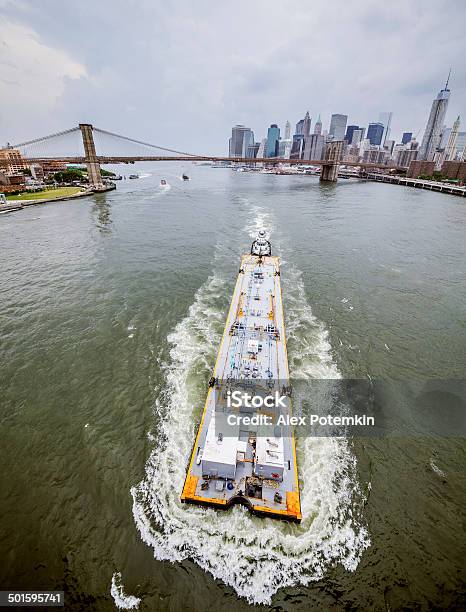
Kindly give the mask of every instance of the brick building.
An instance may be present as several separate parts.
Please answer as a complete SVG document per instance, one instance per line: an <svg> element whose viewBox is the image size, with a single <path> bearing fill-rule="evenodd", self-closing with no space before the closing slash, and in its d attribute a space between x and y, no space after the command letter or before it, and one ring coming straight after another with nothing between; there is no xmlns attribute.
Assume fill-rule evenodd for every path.
<svg viewBox="0 0 466 612"><path fill-rule="evenodd" d="M436 169L434 161L423 161L415 160L410 162L409 168L407 173L407 177L412 178L417 178L422 175L432 176Z"/></svg>
<svg viewBox="0 0 466 612"><path fill-rule="evenodd" d="M443 176L449 179L457 179L462 182L466 182L466 162L449 161L445 161L442 165L441 172Z"/></svg>

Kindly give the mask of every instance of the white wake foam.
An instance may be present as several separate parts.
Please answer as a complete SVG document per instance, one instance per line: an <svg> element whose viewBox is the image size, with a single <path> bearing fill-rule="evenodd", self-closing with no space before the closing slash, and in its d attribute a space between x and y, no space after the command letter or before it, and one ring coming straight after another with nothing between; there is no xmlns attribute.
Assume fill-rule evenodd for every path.
<svg viewBox="0 0 466 612"><path fill-rule="evenodd" d="M180 561L189 558L252 603L270 603L273 594L281 587L308 583L322 577L329 566L340 562L348 571L356 568L362 552L369 544L369 537L359 518L361 499L356 477L356 461L346 440L331 438L302 439L297 442L303 521L297 525L252 516L244 507L236 506L226 512L180 504L180 495L199 417L205 400L206 382L211 371L223 328L229 284L216 272L198 291L185 319L180 322L168 339L171 345L171 362L165 365L166 387L155 408L159 427L156 444L147 464L145 479L132 489L134 518L143 540L153 548L155 557L160 560ZM339 373L332 359L327 331L315 318L307 301L300 273L288 267L283 276L290 369L295 378L339 378ZM258 209L245 231L254 237L259 229L270 230L271 216Z"/></svg>
<svg viewBox="0 0 466 612"><path fill-rule="evenodd" d="M121 573L119 572L115 572L112 577L112 579L110 591L115 603L117 609L132 610L138 609L141 600L137 597L125 594L123 589Z"/></svg>

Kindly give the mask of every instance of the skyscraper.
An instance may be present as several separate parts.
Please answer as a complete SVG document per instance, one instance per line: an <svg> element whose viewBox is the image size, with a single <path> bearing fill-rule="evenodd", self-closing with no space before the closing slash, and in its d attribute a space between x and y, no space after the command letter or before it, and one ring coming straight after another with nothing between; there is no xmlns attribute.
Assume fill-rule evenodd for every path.
<svg viewBox="0 0 466 612"><path fill-rule="evenodd" d="M304 148L304 135L300 134L293 135L291 151L290 158L293 159L301 159Z"/></svg>
<svg viewBox="0 0 466 612"><path fill-rule="evenodd" d="M256 157L262 159L266 157L267 138L263 138L260 143Z"/></svg>
<svg viewBox="0 0 466 612"><path fill-rule="evenodd" d="M456 146L459 128L460 122L460 118L459 115L453 125L446 148L445 149L443 160L446 161L451 161L455 160L456 154Z"/></svg>
<svg viewBox="0 0 466 612"><path fill-rule="evenodd" d="M318 118L315 124L314 133L314 134L319 135L323 134L322 133L322 122L319 114Z"/></svg>
<svg viewBox="0 0 466 612"><path fill-rule="evenodd" d="M347 143L351 144L352 142L353 135L355 130L359 130L359 126L355 125L349 125L346 130L345 139L347 142Z"/></svg>
<svg viewBox="0 0 466 612"><path fill-rule="evenodd" d="M383 149L388 152L389 156L391 156L392 155L395 144L395 141L391 139L386 139L384 146L383 144Z"/></svg>
<svg viewBox="0 0 466 612"><path fill-rule="evenodd" d="M246 157L249 158L256 158L260 147L260 142L256 142L251 145L248 148L246 153Z"/></svg>
<svg viewBox="0 0 466 612"><path fill-rule="evenodd" d="M268 128L267 137L266 157L274 157L278 156L278 145L280 137L280 131L277 124L270 124L272 125Z"/></svg>
<svg viewBox="0 0 466 612"><path fill-rule="evenodd" d="M303 135L306 137L310 135L311 120L310 116L309 111L307 111L304 118L303 123Z"/></svg>
<svg viewBox="0 0 466 612"><path fill-rule="evenodd" d="M466 162L466 140L464 146L464 147L460 153L459 152L460 158L459 156L460 161L465 162ZM466 132L463 132L463 134L466 134Z"/></svg>
<svg viewBox="0 0 466 612"><path fill-rule="evenodd" d="M304 119L301 119L296 125L295 134L298 135L303 135L303 133Z"/></svg>
<svg viewBox="0 0 466 612"><path fill-rule="evenodd" d="M444 125L440 133L439 142L437 146L438 149L445 149L447 145L452 129L451 127L446 127L448 126Z"/></svg>
<svg viewBox="0 0 466 612"><path fill-rule="evenodd" d="M354 130L352 135L352 139L350 143L352 145L357 145L364 139L365 133L365 128L361 128Z"/></svg>
<svg viewBox="0 0 466 612"><path fill-rule="evenodd" d="M243 158L247 157L247 153L250 146L254 144L254 135L251 129L242 125L237 125L232 128L232 135L229 141L229 156Z"/></svg>
<svg viewBox="0 0 466 612"><path fill-rule="evenodd" d="M292 143L291 139L280 139L278 143L278 157L286 159L289 159L291 154Z"/></svg>
<svg viewBox="0 0 466 612"><path fill-rule="evenodd" d="M401 144L407 144L412 140L412 136L413 136L412 132L404 132L402 136L402 139Z"/></svg>
<svg viewBox="0 0 466 612"><path fill-rule="evenodd" d="M323 159L324 144L324 136L317 134L312 134L304 138L304 150L302 158L308 160L319 160Z"/></svg>
<svg viewBox="0 0 466 612"><path fill-rule="evenodd" d="M332 114L331 119L329 131L329 136L334 138L333 140L339 141L344 139L347 120L347 115L339 114Z"/></svg>
<svg viewBox="0 0 466 612"><path fill-rule="evenodd" d="M287 140L291 139L291 125L289 121L286 121L285 128L285 140Z"/></svg>
<svg viewBox="0 0 466 612"><path fill-rule="evenodd" d="M393 112L381 112L379 115L379 123L382 123L384 127L384 130L381 142L382 145L385 145L386 140L390 138L390 131Z"/></svg>
<svg viewBox="0 0 466 612"><path fill-rule="evenodd" d="M456 144L456 154L460 160L461 161L466 161L466 132L462 131L461 130L458 134Z"/></svg>
<svg viewBox="0 0 466 612"><path fill-rule="evenodd" d="M431 161L434 159L435 152L438 145L440 136L447 108L450 95L450 91L448 85L450 74L449 75L445 87L438 93L436 98L433 100L431 109L422 141L419 155L417 159Z"/></svg>
<svg viewBox="0 0 466 612"><path fill-rule="evenodd" d="M369 139L371 145L381 145L384 132L385 129L383 124L379 122L369 123L367 134L367 138Z"/></svg>

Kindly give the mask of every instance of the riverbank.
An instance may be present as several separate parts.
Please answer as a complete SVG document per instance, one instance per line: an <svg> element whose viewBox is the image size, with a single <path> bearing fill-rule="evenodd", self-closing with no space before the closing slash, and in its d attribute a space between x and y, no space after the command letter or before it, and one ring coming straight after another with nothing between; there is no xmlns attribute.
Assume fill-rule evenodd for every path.
<svg viewBox="0 0 466 612"><path fill-rule="evenodd" d="M466 187L463 187L449 183L440 182L390 175L385 175L370 173L365 178L373 181L389 183L412 187L445 193L462 197L466 197Z"/></svg>
<svg viewBox="0 0 466 612"><path fill-rule="evenodd" d="M67 187L45 188L40 191L35 192L33 191L28 191L14 195L7 195L6 199L13 202L18 201L41 200L55 199L61 197L65 197L77 194L85 190L85 188L78 186L65 186Z"/></svg>
<svg viewBox="0 0 466 612"><path fill-rule="evenodd" d="M99 190L87 189L80 190L74 193L65 194L57 197L50 197L30 199L21 199L21 196L14 196L10 198L7 198L7 204L0 205L0 214L4 214L21 210L26 207L30 206L74 199L85 197L97 193L102 193L116 189L116 185L112 183L104 188ZM48 190L49 192L56 191L64 191L62 190ZM24 196L29 194L20 194Z"/></svg>

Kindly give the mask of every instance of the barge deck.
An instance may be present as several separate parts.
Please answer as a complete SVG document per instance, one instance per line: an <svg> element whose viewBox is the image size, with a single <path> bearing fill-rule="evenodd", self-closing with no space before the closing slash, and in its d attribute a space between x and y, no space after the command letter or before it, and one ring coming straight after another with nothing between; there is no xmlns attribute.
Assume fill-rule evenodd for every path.
<svg viewBox="0 0 466 612"><path fill-rule="evenodd" d="M301 512L294 432L292 428L280 425L278 415L291 415L291 400L280 275L280 258L272 256L270 244L262 231L251 249L251 253L243 256L215 366L189 463L181 498L182 502L199 504L225 509L239 502L255 514L301 522ZM255 398L269 398L269 402L258 407L244 401L244 392ZM270 409L270 398L279 396L283 399ZM239 405L230 399L243 399Z"/></svg>

